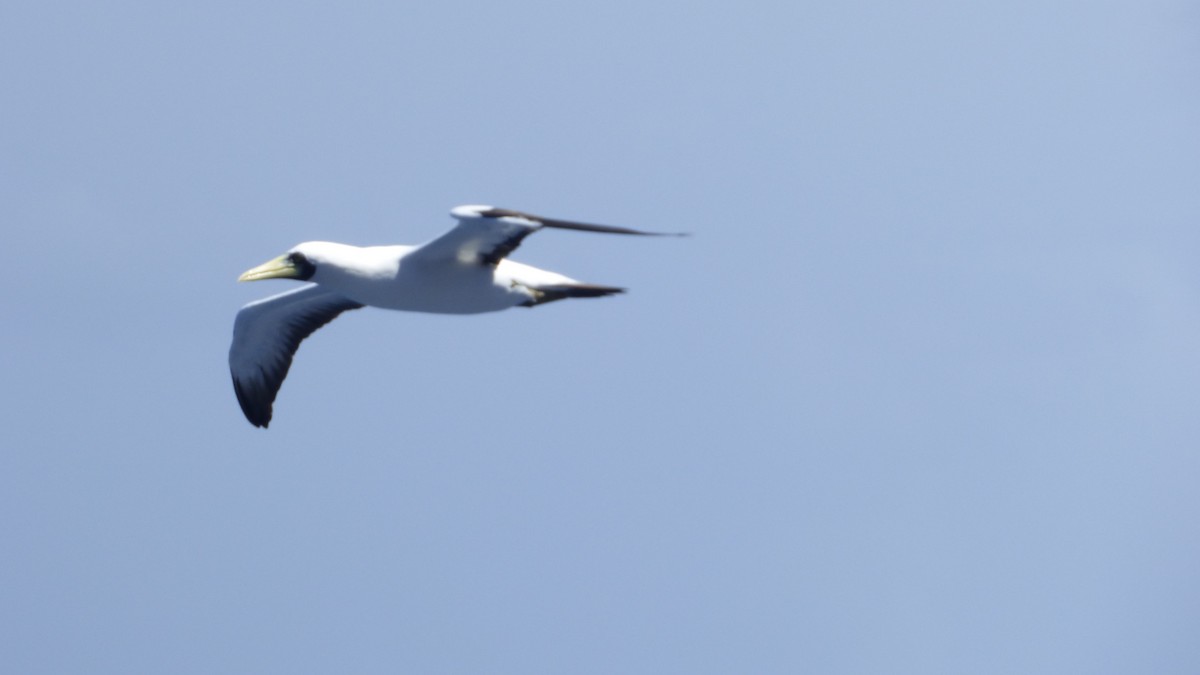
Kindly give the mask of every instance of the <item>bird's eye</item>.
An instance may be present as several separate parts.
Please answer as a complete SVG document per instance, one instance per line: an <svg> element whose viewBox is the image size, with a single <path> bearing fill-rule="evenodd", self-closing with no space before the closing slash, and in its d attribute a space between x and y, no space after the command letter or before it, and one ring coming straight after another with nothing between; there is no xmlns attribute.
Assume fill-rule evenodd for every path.
<svg viewBox="0 0 1200 675"><path fill-rule="evenodd" d="M303 280L307 280L311 278L315 272L315 265L303 254L299 252L292 252L287 255L287 260L297 271L297 278Z"/></svg>

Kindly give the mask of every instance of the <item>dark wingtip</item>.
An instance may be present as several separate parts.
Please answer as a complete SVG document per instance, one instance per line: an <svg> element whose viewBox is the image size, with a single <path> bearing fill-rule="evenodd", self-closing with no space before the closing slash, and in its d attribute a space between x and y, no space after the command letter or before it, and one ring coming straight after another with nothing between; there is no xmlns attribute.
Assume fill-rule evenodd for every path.
<svg viewBox="0 0 1200 675"><path fill-rule="evenodd" d="M686 232L666 232L646 231L629 228L549 218L515 210L493 207L484 211L480 211L478 215L487 218L517 217L536 222L546 227L591 232L645 236L687 237L692 235Z"/></svg>
<svg viewBox="0 0 1200 675"><path fill-rule="evenodd" d="M539 220L535 216L514 210L494 207L487 210L478 212L480 216L488 218L515 217L524 218L532 220Z"/></svg>
<svg viewBox="0 0 1200 675"><path fill-rule="evenodd" d="M233 378L235 393L240 406L247 420L254 426L258 428L268 428L272 415L272 403L269 401L264 404L245 390L237 379Z"/></svg>

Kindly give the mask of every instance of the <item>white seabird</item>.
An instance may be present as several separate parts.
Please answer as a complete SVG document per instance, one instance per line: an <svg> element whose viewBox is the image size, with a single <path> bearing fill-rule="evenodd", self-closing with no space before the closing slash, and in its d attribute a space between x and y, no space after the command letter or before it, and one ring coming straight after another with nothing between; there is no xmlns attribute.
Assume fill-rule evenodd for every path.
<svg viewBox="0 0 1200 675"><path fill-rule="evenodd" d="M584 283L562 275L505 259L525 237L544 227L620 234L662 236L680 235L552 219L490 206L468 205L450 210L459 223L445 234L420 246L401 245L361 247L329 242L306 242L240 276L239 282L279 278L314 282L303 287L247 304L237 313L229 359L234 389L243 412L252 425L267 428L272 416L272 406L301 341L345 311L370 306L397 310L452 314L471 314L504 310L514 306L531 307L561 299L600 297L624 292L624 288Z"/></svg>

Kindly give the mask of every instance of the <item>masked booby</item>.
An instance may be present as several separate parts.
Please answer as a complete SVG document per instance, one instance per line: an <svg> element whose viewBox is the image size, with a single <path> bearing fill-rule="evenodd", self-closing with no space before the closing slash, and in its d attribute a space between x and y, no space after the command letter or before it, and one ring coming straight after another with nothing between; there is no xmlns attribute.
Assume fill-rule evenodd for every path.
<svg viewBox="0 0 1200 675"><path fill-rule="evenodd" d="M450 210L458 225L442 235L420 246L397 245L361 247L329 242L305 242L240 276L239 281L289 279L312 282L305 286L244 305L236 316L229 360L234 389L245 416L253 426L266 428L271 420L274 401L301 341L343 312L368 306L405 311L453 314L469 314L498 311L514 307L532 307L561 299L602 297L624 292L624 288L584 283L568 277L506 259L527 236L543 228L648 236L678 236L682 233L663 233L553 219L491 206L467 205Z"/></svg>

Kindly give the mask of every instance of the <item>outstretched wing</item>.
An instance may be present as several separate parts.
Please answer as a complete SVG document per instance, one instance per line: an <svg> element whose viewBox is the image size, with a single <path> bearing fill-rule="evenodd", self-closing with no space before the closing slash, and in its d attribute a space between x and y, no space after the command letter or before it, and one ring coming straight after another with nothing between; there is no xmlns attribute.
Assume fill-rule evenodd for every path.
<svg viewBox="0 0 1200 675"><path fill-rule="evenodd" d="M344 311L364 306L313 284L248 304L239 311L235 320L233 339L229 354L229 363L235 392L245 416L254 426L267 428L272 416L272 405L292 362L294 354L303 340Z"/></svg>
<svg viewBox="0 0 1200 675"><path fill-rule="evenodd" d="M408 255L409 259L424 259L434 261L457 260L460 264L494 266L518 247L524 238L544 227L606 233L648 236L683 236L676 233L661 233L547 218L517 211L487 206L460 206L451 210L451 215L459 221L455 228L418 248Z"/></svg>

